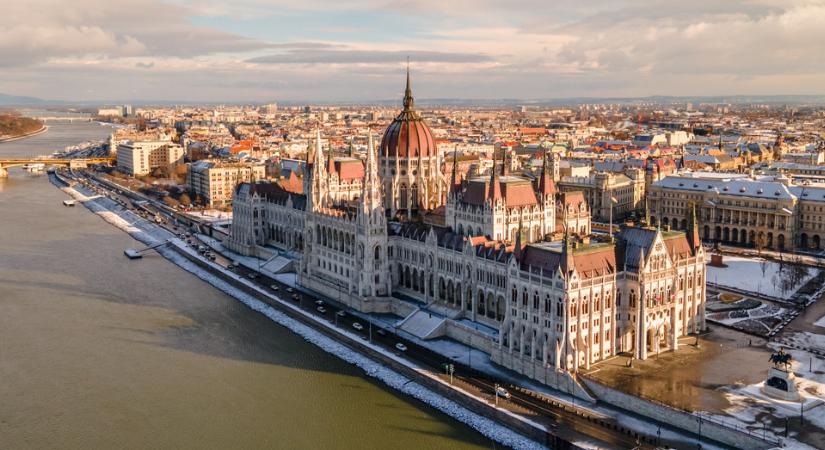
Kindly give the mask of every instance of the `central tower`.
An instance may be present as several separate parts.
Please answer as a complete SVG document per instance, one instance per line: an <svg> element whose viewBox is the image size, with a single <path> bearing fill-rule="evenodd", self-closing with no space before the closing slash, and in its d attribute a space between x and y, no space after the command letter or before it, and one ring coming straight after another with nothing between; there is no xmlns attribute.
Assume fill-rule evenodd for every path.
<svg viewBox="0 0 825 450"><path fill-rule="evenodd" d="M379 151L380 168L384 185L385 205L391 217L412 218L444 204L446 193L446 180L442 172L442 162L431 130L415 110L410 81L409 67L407 67L405 95L403 101L403 109L387 128L383 136Z"/></svg>

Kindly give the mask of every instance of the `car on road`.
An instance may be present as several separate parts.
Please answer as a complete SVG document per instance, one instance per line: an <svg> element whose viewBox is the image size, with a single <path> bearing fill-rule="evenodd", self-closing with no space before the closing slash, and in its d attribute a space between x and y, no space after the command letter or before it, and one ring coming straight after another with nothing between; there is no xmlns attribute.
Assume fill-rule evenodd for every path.
<svg viewBox="0 0 825 450"><path fill-rule="evenodd" d="M407 351L407 347L403 344L401 343L397 343L395 346L396 349L402 352L406 352Z"/></svg>
<svg viewBox="0 0 825 450"><path fill-rule="evenodd" d="M346 316L346 315L345 311L341 310L339 310L336 314L337 316L342 318Z"/></svg>
<svg viewBox="0 0 825 450"><path fill-rule="evenodd" d="M235 268L235 266L231 263L230 262L227 266L227 269L232 270L236 269Z"/></svg>
<svg viewBox="0 0 825 450"><path fill-rule="evenodd" d="M209 257L210 260L212 261L216 261L216 256L214 254L210 254Z"/></svg>
<svg viewBox="0 0 825 450"><path fill-rule="evenodd" d="M317 305L321 306L324 305L324 301L320 300L316 300L314 303Z"/></svg>
<svg viewBox="0 0 825 450"><path fill-rule="evenodd" d="M380 328L376 331L378 335L385 336L387 335L387 333L384 329L380 329Z"/></svg>
<svg viewBox="0 0 825 450"><path fill-rule="evenodd" d="M300 300L300 295L298 294L292 294L291 297L294 300Z"/></svg>
<svg viewBox="0 0 825 450"><path fill-rule="evenodd" d="M258 277L259 276L255 273L249 273L248 272L247 277L253 280L257 279Z"/></svg>
<svg viewBox="0 0 825 450"><path fill-rule="evenodd" d="M511 398L511 394L504 388L498 385L495 389L495 394L499 397L506 399L510 399Z"/></svg>
<svg viewBox="0 0 825 450"><path fill-rule="evenodd" d="M289 293L293 293L294 291L294 289L290 287L289 287L285 290Z"/></svg>
<svg viewBox="0 0 825 450"><path fill-rule="evenodd" d="M360 331L364 329L363 325L362 325L358 322L354 322L352 325L352 327L356 330Z"/></svg>
<svg viewBox="0 0 825 450"><path fill-rule="evenodd" d="M325 314L327 310L322 306L320 306L316 308L317 311L322 314Z"/></svg>
<svg viewBox="0 0 825 450"><path fill-rule="evenodd" d="M270 285L270 289L277 292L278 290L279 292L279 288L278 286L273 284L274 285Z"/></svg>

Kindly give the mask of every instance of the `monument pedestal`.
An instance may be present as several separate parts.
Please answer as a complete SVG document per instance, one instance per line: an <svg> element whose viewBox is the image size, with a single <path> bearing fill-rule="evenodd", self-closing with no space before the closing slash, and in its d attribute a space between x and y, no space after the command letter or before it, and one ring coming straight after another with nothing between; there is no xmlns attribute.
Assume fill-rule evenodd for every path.
<svg viewBox="0 0 825 450"><path fill-rule="evenodd" d="M799 401L800 397L795 384L795 376L792 372L773 367L769 371L768 376L762 389L764 393L772 397L788 401Z"/></svg>

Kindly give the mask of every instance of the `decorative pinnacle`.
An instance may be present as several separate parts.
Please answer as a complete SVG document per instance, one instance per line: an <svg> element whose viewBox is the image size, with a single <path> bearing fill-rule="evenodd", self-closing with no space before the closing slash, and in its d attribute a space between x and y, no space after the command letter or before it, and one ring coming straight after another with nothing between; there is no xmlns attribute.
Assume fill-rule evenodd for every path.
<svg viewBox="0 0 825 450"><path fill-rule="evenodd" d="M406 78L406 84L405 93L403 101L404 110L407 111L412 110L414 106L414 101L412 95L410 78L409 63L409 57L407 57Z"/></svg>

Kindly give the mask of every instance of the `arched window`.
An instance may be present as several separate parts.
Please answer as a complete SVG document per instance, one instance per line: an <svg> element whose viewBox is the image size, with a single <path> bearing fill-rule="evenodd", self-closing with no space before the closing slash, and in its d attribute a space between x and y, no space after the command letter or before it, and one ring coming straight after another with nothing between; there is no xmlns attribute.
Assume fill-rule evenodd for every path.
<svg viewBox="0 0 825 450"><path fill-rule="evenodd" d="M400 188L400 190L399 207L403 209L408 207L407 206L407 188L406 184L402 184Z"/></svg>

